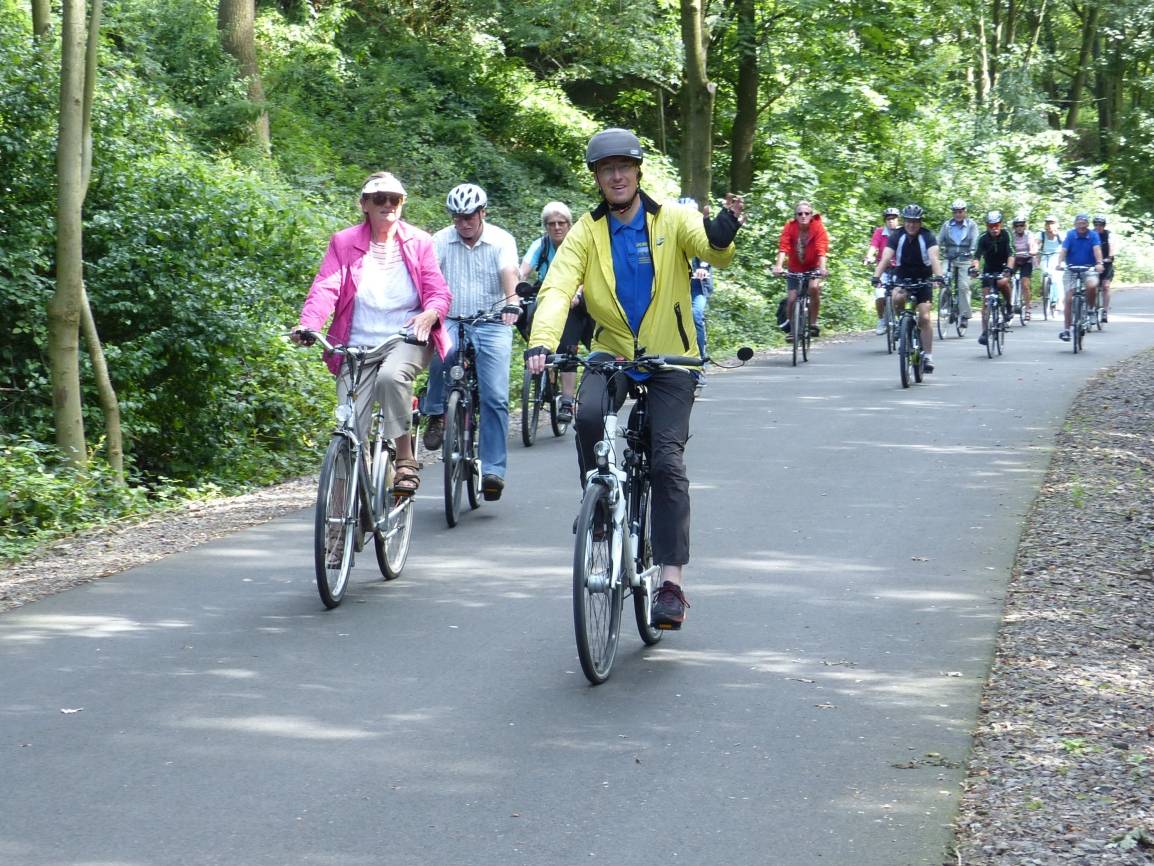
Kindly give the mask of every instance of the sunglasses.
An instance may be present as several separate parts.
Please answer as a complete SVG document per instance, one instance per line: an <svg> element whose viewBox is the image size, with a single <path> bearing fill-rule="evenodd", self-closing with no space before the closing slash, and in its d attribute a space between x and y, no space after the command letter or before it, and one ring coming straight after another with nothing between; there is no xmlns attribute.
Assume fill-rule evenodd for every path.
<svg viewBox="0 0 1154 866"><path fill-rule="evenodd" d="M814 213L811 211L796 211L794 216L809 216Z"/></svg>
<svg viewBox="0 0 1154 866"><path fill-rule="evenodd" d="M569 221L563 220L558 221L547 221L545 225L549 228L557 228L569 225Z"/></svg>
<svg viewBox="0 0 1154 866"><path fill-rule="evenodd" d="M380 206L388 205L399 206L402 202L404 197L400 194L388 192L375 192L365 196L371 201L373 205Z"/></svg>
<svg viewBox="0 0 1154 866"><path fill-rule="evenodd" d="M453 222L468 222L480 213L480 207L476 210L469 213L456 213L452 214L452 218Z"/></svg>

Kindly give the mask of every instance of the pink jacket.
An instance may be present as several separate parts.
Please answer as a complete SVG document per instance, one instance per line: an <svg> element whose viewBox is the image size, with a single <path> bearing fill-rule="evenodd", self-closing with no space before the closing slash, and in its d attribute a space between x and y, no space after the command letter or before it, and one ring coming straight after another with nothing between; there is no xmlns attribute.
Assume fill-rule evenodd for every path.
<svg viewBox="0 0 1154 866"><path fill-rule="evenodd" d="M364 258L369 249L370 227L367 221L334 233L304 304L299 321L300 327L318 331L332 314L332 320L327 335L331 342L344 344L351 334L354 303ZM417 289L422 310L436 310L441 320L449 313L452 294L439 268L430 235L407 223L398 221L396 232L402 258ZM444 358L451 345L451 340L439 321L432 330L431 337L439 357ZM340 371L340 358L330 356L326 361L334 375Z"/></svg>

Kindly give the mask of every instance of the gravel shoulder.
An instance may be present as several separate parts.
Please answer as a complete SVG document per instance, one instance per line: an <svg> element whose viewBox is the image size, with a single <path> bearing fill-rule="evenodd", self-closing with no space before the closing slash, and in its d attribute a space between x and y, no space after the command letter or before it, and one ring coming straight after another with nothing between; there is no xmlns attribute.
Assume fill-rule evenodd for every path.
<svg viewBox="0 0 1154 866"><path fill-rule="evenodd" d="M983 695L949 862L969 866L1053 866L1057 864L1154 864L1154 351L1135 356L1093 379L1075 401L1057 441L1050 468L1024 528L1009 587L993 665ZM303 478L238 497L189 504L134 523L108 527L54 543L29 558L0 569L0 613L309 506L315 495L316 478Z"/></svg>

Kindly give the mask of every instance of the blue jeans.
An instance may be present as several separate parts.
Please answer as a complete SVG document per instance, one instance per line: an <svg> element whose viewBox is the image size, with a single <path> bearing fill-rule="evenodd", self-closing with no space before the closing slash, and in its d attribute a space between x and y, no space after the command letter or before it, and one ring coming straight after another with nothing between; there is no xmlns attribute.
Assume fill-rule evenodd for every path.
<svg viewBox="0 0 1154 866"><path fill-rule="evenodd" d="M483 475L491 474L504 478L507 464L507 444L509 405L509 370L511 358L513 328L502 324L486 323L470 329L476 351L477 369L480 391L480 454ZM428 386L423 411L425 415L443 415L445 400L445 380L448 370L456 363L458 347L454 347L442 362L435 352L429 368ZM449 323L455 326L450 329L455 339L456 333L455 323Z"/></svg>
<svg viewBox="0 0 1154 866"><path fill-rule="evenodd" d="M705 349L706 343L705 320L705 316L708 300L707 296L703 293L694 293L692 296L692 312L696 330L699 353L700 357L705 357L706 353Z"/></svg>

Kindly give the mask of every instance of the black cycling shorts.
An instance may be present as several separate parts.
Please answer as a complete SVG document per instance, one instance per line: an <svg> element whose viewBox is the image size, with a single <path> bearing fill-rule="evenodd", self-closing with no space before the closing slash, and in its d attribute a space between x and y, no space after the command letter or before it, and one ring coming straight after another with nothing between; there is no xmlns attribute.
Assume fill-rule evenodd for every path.
<svg viewBox="0 0 1154 866"><path fill-rule="evenodd" d="M1114 264L1111 262L1104 265L1103 271L1100 275L1100 280L1112 280L1114 276Z"/></svg>
<svg viewBox="0 0 1154 866"><path fill-rule="evenodd" d="M934 291L934 284L927 282L915 287L905 286L895 283L894 288L894 292L903 291L909 296L914 297L916 304L932 302Z"/></svg>
<svg viewBox="0 0 1154 866"><path fill-rule="evenodd" d="M1015 264L1019 274L1022 277L1031 277L1033 272L1033 260L1026 259L1028 260L1017 260Z"/></svg>

